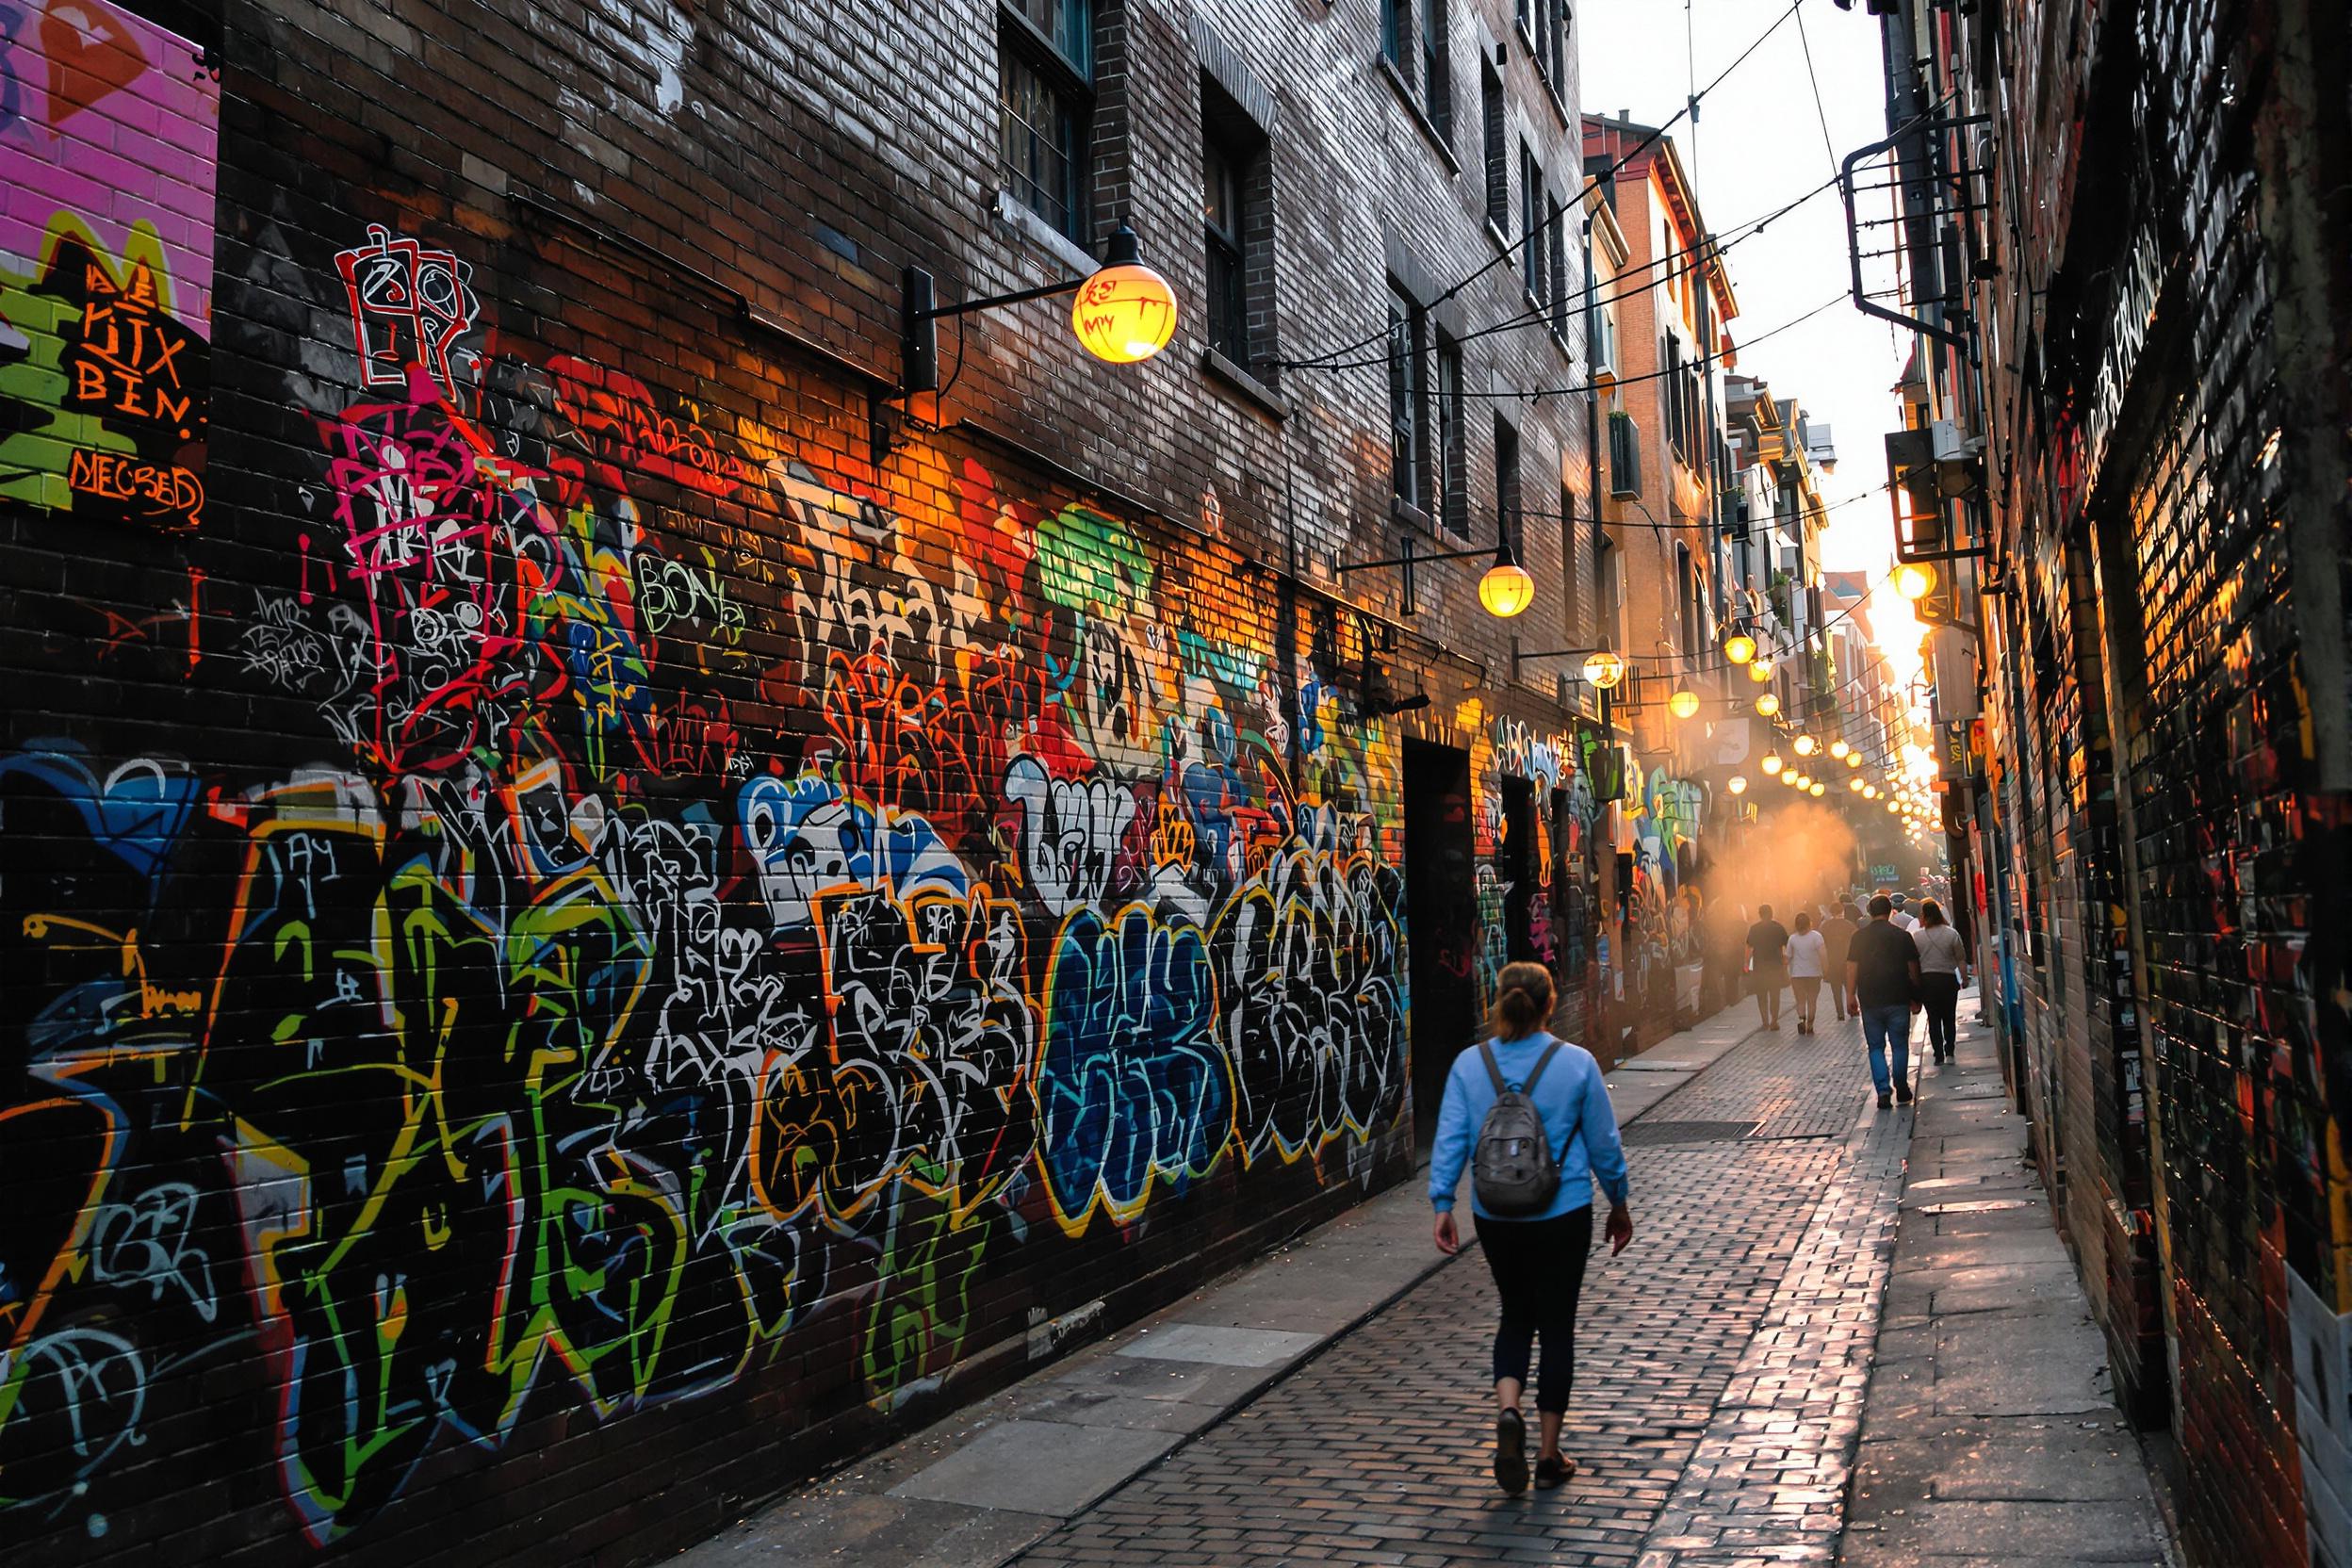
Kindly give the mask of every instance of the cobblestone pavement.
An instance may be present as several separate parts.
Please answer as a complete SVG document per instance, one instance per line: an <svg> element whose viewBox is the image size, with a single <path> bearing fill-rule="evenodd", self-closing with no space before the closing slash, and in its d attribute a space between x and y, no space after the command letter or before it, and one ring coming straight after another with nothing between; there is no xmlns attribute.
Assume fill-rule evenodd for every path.
<svg viewBox="0 0 2352 1568"><path fill-rule="evenodd" d="M1871 1110L1856 1025L1831 1021L1818 1037L1757 1034L1636 1122L1672 1139L1630 1146L1638 1240L1621 1259L1596 1250L1587 1282L1566 1445L1582 1468L1568 1489L1507 1498L1488 1474L1491 1404L1485 1375L1494 1296L1484 1266L1471 1251L1204 1435L1028 1549L1025 1564L1390 1564L1410 1568L1499 1562L1584 1563L1655 1568L1821 1560L1832 1556L1883 1292L1908 1115Z"/></svg>

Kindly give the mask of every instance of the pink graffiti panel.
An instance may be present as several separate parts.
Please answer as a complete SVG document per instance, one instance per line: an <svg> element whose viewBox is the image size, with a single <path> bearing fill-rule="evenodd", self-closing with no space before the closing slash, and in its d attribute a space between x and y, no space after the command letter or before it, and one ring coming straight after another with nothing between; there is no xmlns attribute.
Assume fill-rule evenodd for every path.
<svg viewBox="0 0 2352 1568"><path fill-rule="evenodd" d="M219 84L195 45L104 0L0 0L0 405L10 416L0 423L0 496L83 517L188 530L203 520Z"/></svg>

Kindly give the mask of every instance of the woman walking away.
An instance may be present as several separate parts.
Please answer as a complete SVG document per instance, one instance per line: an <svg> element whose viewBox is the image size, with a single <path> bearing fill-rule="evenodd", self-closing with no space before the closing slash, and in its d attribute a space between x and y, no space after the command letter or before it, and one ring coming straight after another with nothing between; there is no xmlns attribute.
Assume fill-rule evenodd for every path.
<svg viewBox="0 0 2352 1568"><path fill-rule="evenodd" d="M1912 934L1919 955L1921 998L1925 1008L1933 1062L1950 1063L1954 1058L1957 996L1969 978L1967 947L1957 930L1949 923L1937 900L1924 899L1919 906L1919 928Z"/></svg>
<svg viewBox="0 0 2352 1568"><path fill-rule="evenodd" d="M1574 1373L1576 1319L1592 1237L1592 1182L1596 1177L1613 1203L1605 1230L1614 1255L1632 1238L1627 1173L1614 1114L1598 1065L1588 1052L1545 1031L1556 1000L1550 972L1539 963L1516 962L1503 968L1489 1025L1494 1037L1456 1057L1442 1100L1429 1179L1436 1247L1449 1257L1460 1250L1454 1193L1466 1165L1473 1167L1473 1220L1502 1303L1491 1364L1498 1409L1493 1472L1500 1487L1516 1495L1530 1479L1521 1403L1538 1334L1542 1339L1542 1366L1535 1392L1541 1435L1532 1476L1538 1489L1556 1489L1574 1475L1576 1466L1560 1453L1560 1436Z"/></svg>
<svg viewBox="0 0 2352 1568"><path fill-rule="evenodd" d="M1794 915L1794 929L1787 944L1788 970L1798 1017L1797 1026L1799 1034L1818 1034L1815 1020L1819 995L1826 967L1826 940L1822 932L1813 928L1810 914L1801 910Z"/></svg>

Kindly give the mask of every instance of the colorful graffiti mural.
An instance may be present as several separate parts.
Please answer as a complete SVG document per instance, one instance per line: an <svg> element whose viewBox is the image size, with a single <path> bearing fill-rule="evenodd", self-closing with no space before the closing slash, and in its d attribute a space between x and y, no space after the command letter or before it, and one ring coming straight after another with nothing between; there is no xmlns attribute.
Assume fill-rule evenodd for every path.
<svg viewBox="0 0 2352 1568"><path fill-rule="evenodd" d="M218 84L193 45L105 0L0 0L0 497L86 520L134 522L165 530L195 529L204 521L215 164L220 108Z"/></svg>
<svg viewBox="0 0 2352 1568"><path fill-rule="evenodd" d="M432 1456L499 1453L531 1412L601 1421L724 1390L852 1321L858 1395L883 1407L956 1365L983 1273L1013 1250L1142 1237L1165 1203L1275 1170L1313 1187L1369 1181L1406 1099L1402 891L1375 776L1389 738L1320 702L1316 756L1294 774L1282 657L1210 619L1230 599L1101 513L1010 496L969 460L936 510L806 466L758 427L673 402L620 369L493 345L464 259L386 224L319 267L345 313L356 402L320 417L311 521L285 524L280 581L250 589L226 657L202 667L309 716L317 762L251 776L166 757L102 758L61 737L0 760L0 842L10 849L0 928L0 1509L104 1529L106 1498L194 1364L243 1356L262 1379L249 1427L218 1420L224 1462L266 1464L304 1535L321 1546L368 1527Z"/></svg>

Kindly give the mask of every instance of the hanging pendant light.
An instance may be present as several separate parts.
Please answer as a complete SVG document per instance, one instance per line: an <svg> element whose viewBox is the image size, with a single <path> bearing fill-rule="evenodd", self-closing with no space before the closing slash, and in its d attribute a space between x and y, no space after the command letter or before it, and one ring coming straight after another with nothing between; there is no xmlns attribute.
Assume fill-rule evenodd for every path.
<svg viewBox="0 0 2352 1568"><path fill-rule="evenodd" d="M1507 619L1520 614L1530 605L1536 594L1533 578L1519 564L1506 525L1497 547L1494 564L1480 578L1478 592L1482 606L1494 617Z"/></svg>

